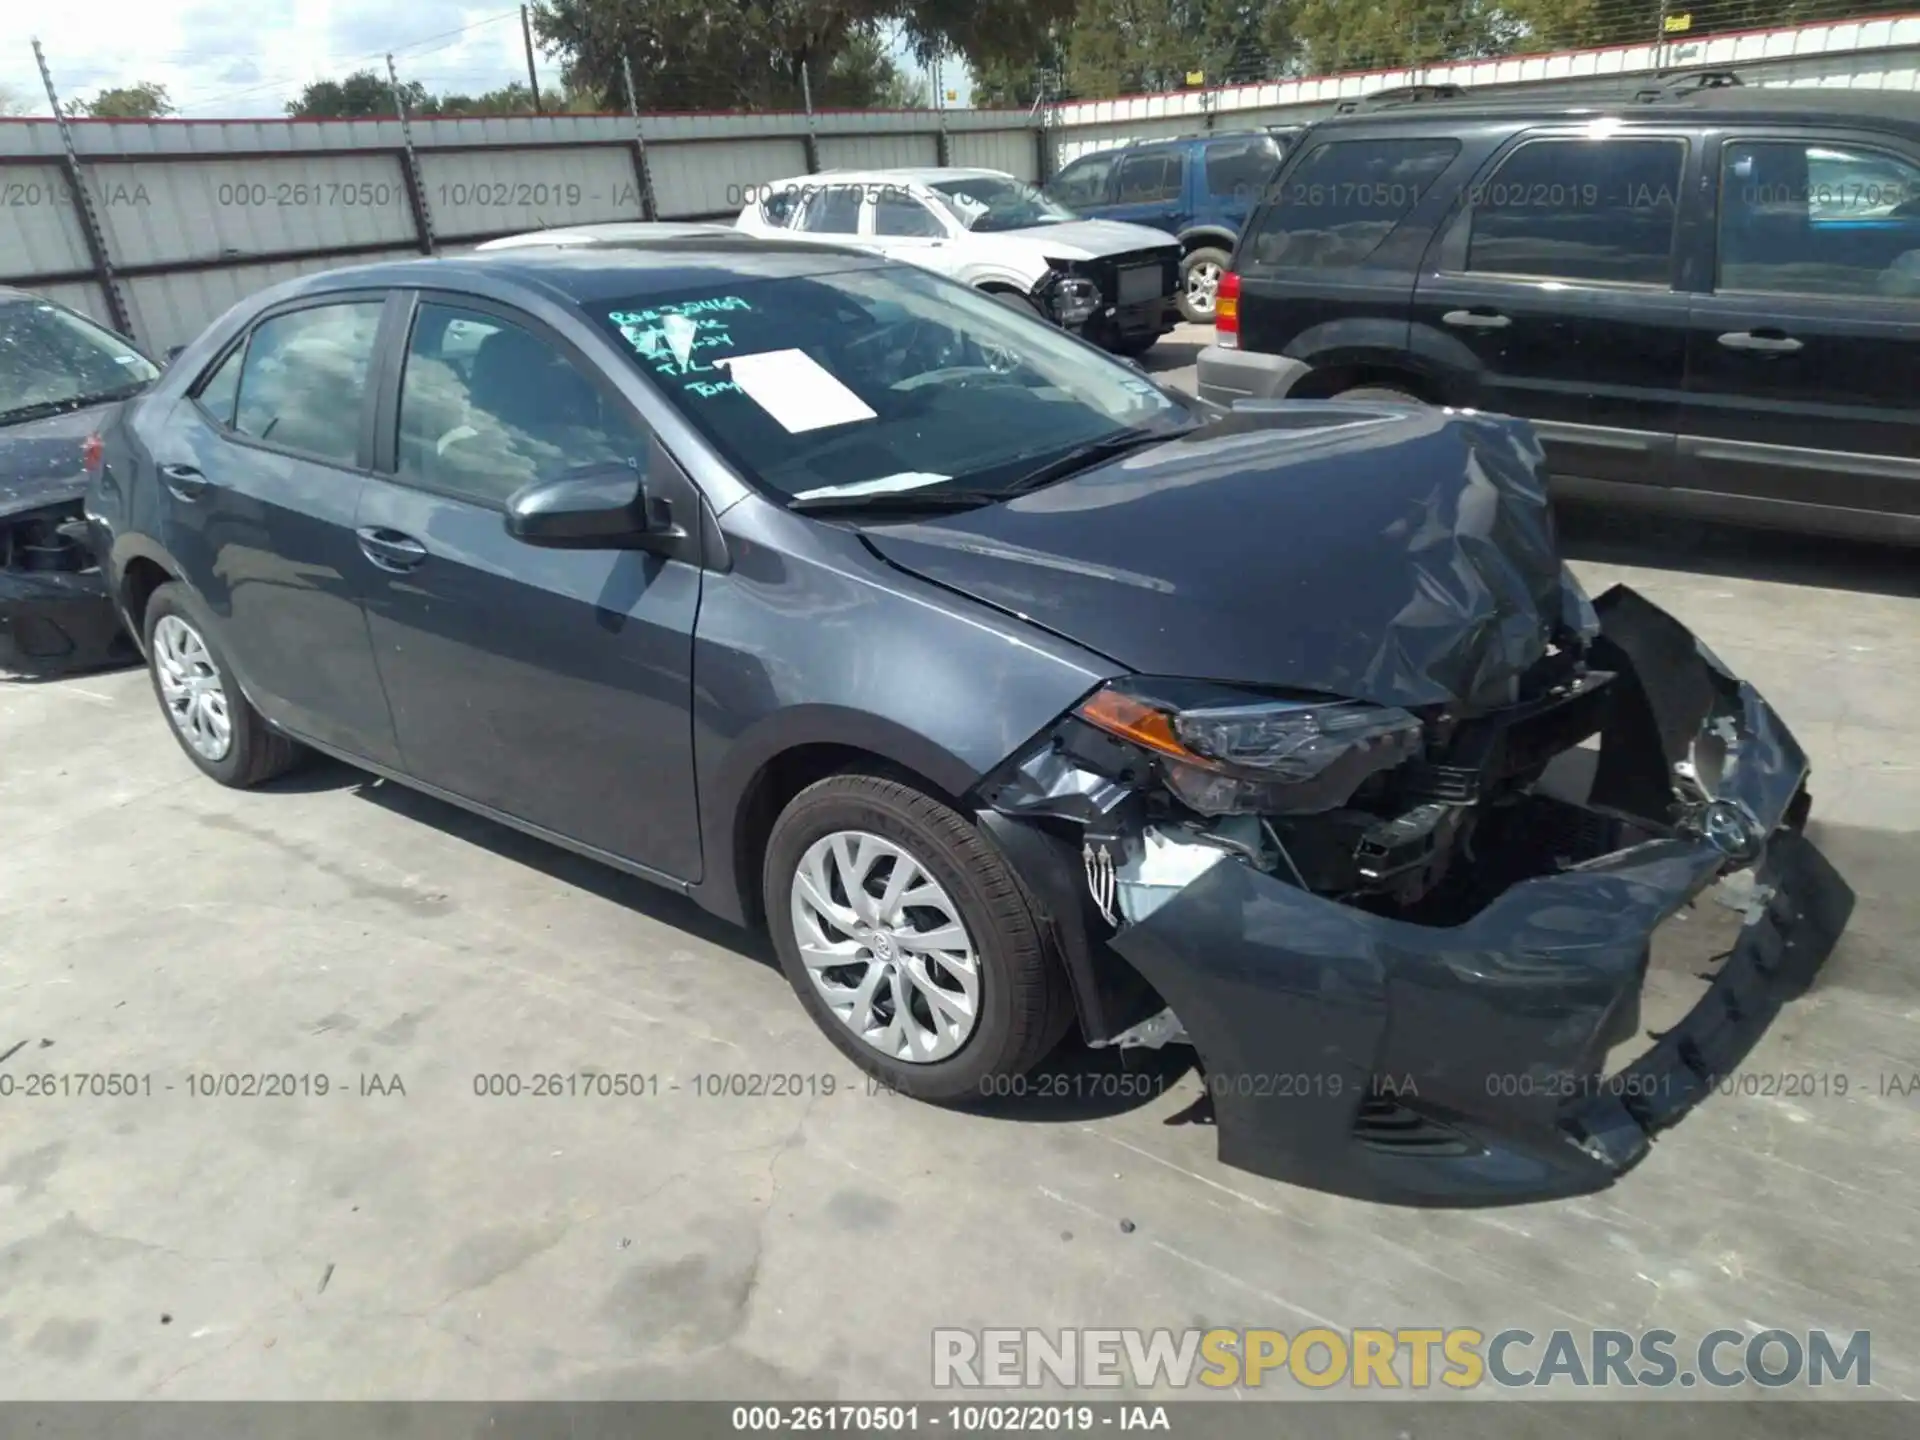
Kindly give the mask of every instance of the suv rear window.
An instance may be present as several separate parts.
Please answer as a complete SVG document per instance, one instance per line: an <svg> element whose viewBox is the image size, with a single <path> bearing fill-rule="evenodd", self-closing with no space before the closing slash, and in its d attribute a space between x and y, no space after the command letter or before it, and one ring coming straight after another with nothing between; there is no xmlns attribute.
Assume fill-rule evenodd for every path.
<svg viewBox="0 0 1920 1440"><path fill-rule="evenodd" d="M1458 153L1458 143L1450 139L1403 138L1372 140L1337 140L1315 146L1277 183L1271 200L1252 221L1246 254L1256 266L1325 269L1344 268L1365 262L1409 212Z"/></svg>
<svg viewBox="0 0 1920 1440"><path fill-rule="evenodd" d="M1470 271L1567 279L1669 285L1685 142L1677 139L1564 139L1531 140L1511 152L1488 179L1470 189L1472 216L1467 265Z"/></svg>

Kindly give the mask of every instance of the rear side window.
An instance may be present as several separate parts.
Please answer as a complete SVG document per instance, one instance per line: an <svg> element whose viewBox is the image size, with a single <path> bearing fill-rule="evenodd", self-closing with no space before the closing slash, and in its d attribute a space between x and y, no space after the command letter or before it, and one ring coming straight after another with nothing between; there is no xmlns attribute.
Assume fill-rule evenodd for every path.
<svg viewBox="0 0 1920 1440"><path fill-rule="evenodd" d="M383 304L378 299L316 306L271 317L257 325L248 344L239 384L233 428L251 437L345 466L356 463L363 408Z"/></svg>
<svg viewBox="0 0 1920 1440"><path fill-rule="evenodd" d="M1070 206L1091 206L1103 203L1106 197L1106 184L1115 164L1116 156L1112 154L1085 157L1075 161L1062 170L1045 188L1045 193L1059 203Z"/></svg>
<svg viewBox="0 0 1920 1440"><path fill-rule="evenodd" d="M1129 155L1119 166L1116 200L1120 203L1151 203L1177 198L1181 191L1183 172L1182 157L1178 152L1161 151Z"/></svg>
<svg viewBox="0 0 1920 1440"><path fill-rule="evenodd" d="M1467 269L1489 273L1654 285L1669 285L1685 143L1676 139L1574 139L1528 141L1512 152L1469 196L1472 212Z"/></svg>
<svg viewBox="0 0 1920 1440"><path fill-rule="evenodd" d="M1869 295L1920 299L1920 167L1901 157L1864 147L1785 141L1730 141L1722 151L1716 289L1815 295Z"/></svg>
<svg viewBox="0 0 1920 1440"><path fill-rule="evenodd" d="M1232 198L1248 204L1256 201L1267 181L1271 179L1281 158L1280 146L1270 138L1262 136L1208 142L1203 148L1207 191L1215 198Z"/></svg>
<svg viewBox="0 0 1920 1440"><path fill-rule="evenodd" d="M1270 202L1254 220L1247 255L1258 266L1322 269L1344 268L1365 262L1453 161L1459 147L1453 139L1402 139L1332 141L1315 147L1276 185Z"/></svg>
<svg viewBox="0 0 1920 1440"><path fill-rule="evenodd" d="M856 234L858 227L862 191L857 187L835 186L820 190L811 196L801 218L801 228L810 233Z"/></svg>

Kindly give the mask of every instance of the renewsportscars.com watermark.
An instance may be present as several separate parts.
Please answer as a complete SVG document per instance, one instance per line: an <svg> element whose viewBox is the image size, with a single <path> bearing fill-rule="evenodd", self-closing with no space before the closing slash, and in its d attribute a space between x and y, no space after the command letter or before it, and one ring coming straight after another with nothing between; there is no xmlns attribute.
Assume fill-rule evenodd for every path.
<svg viewBox="0 0 1920 1440"><path fill-rule="evenodd" d="M936 1329L932 1336L932 1380L937 1389L1160 1387L1244 1388L1297 1386L1320 1391L1339 1386L1368 1391L1482 1388L1538 1389L1870 1386L1871 1334L1867 1331L1714 1330L1690 1343L1669 1330L1528 1331L1437 1328L1275 1329Z"/></svg>

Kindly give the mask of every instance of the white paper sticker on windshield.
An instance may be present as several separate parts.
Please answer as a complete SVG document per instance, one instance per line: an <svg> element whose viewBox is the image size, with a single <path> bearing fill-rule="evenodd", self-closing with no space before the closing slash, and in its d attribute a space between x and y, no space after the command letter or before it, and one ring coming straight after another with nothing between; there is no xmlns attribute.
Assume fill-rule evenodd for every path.
<svg viewBox="0 0 1920 1440"><path fill-rule="evenodd" d="M796 493L792 498L798 500L906 491L945 482L952 476L923 472L900 472L885 477L820 487Z"/></svg>
<svg viewBox="0 0 1920 1440"><path fill-rule="evenodd" d="M800 433L846 423L877 418L876 413L840 381L800 349L787 349L714 360L716 367L725 368L734 382L789 433Z"/></svg>

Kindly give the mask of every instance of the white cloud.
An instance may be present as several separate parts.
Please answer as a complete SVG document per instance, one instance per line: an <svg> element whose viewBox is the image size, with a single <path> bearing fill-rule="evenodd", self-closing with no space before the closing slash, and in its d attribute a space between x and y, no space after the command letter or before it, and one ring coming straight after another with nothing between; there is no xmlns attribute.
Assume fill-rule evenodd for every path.
<svg viewBox="0 0 1920 1440"><path fill-rule="evenodd" d="M47 114L30 42L37 34L63 100L90 96L103 87L150 81L165 85L181 114L193 118L278 116L307 83L367 68L384 70L384 55L391 50L403 80L420 80L430 91L475 93L525 79L526 67L517 7L497 0L415 0L403 7L386 0L244 0L241 4L188 0L68 0L64 5L8 5L0 23L0 86ZM558 65L542 56L538 67L543 88L558 83Z"/></svg>

